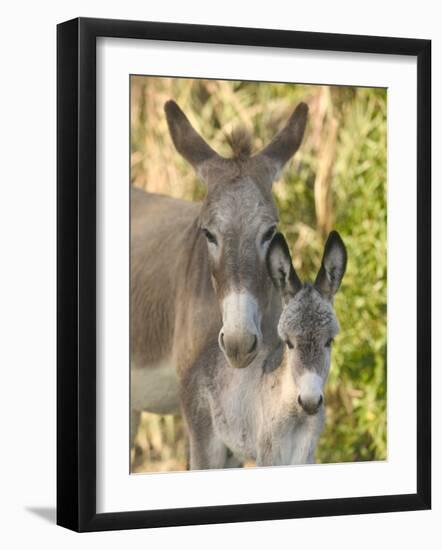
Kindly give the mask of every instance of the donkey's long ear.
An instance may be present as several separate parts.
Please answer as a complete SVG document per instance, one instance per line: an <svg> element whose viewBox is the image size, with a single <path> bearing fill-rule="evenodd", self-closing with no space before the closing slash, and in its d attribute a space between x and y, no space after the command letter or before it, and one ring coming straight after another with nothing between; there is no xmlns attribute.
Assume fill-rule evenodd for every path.
<svg viewBox="0 0 442 550"><path fill-rule="evenodd" d="M203 163L213 158L220 158L218 154L214 151L194 129L186 116L177 104L174 101L170 100L166 102L164 107L170 133L174 144L177 150L194 168L198 172Z"/></svg>
<svg viewBox="0 0 442 550"><path fill-rule="evenodd" d="M321 265L320 269L315 281L315 286L323 296L329 300L332 300L340 285L346 269L347 259L347 255L346 248L340 236L336 231L332 231L329 235L326 243Z"/></svg>
<svg viewBox="0 0 442 550"><path fill-rule="evenodd" d="M265 158L270 163L273 179L276 179L286 163L295 153L301 144L306 126L308 113L308 106L304 103L299 103L292 114L284 127L262 151L257 155L261 158Z"/></svg>
<svg viewBox="0 0 442 550"><path fill-rule="evenodd" d="M269 274L276 288L278 288L285 303L292 297L302 288L302 284L293 267L291 258L287 243L281 233L276 233L271 242L268 249L266 261Z"/></svg>

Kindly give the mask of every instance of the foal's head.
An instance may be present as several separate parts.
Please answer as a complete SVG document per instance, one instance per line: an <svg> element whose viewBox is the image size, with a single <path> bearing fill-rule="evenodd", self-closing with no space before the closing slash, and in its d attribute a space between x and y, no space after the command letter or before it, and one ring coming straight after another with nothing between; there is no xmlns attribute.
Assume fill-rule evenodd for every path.
<svg viewBox="0 0 442 550"><path fill-rule="evenodd" d="M284 303L283 309L278 326L279 335L288 347L288 359L298 393L298 403L309 414L315 414L323 403L323 389L329 371L333 339L339 331L339 326L333 307L333 298L339 287L346 269L347 255L345 245L337 232L332 231L327 239L320 269L314 284L307 283L302 284L293 267L287 244L281 233L276 234L269 247L267 258L268 269L275 286L280 290Z"/></svg>
<svg viewBox="0 0 442 550"><path fill-rule="evenodd" d="M230 365L234 367L247 367L257 355L262 342L261 322L268 297L268 278L265 258L269 244L276 230L278 215L272 196L272 184L287 162L298 149L304 133L307 117L307 106L302 103L296 108L285 126L265 148L252 156L250 141L245 134L235 134L232 144L234 158L223 158L212 149L195 130L176 103L169 101L165 107L170 132L177 151L193 166L198 176L207 184L207 194L202 205L199 221L201 239L205 240L213 287L218 300L223 324L219 333L219 345Z"/></svg>

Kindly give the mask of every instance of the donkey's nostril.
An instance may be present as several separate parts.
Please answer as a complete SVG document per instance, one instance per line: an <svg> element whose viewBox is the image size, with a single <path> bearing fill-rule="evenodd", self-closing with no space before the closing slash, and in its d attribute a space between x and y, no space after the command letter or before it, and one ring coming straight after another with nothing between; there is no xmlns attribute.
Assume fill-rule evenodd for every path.
<svg viewBox="0 0 442 550"><path fill-rule="evenodd" d="M247 367L255 358L259 347L259 336L253 333L242 334L235 332L230 332L223 329L218 336L218 343L220 348L223 352L230 365L239 368Z"/></svg>
<svg viewBox="0 0 442 550"><path fill-rule="evenodd" d="M323 397L324 396L320 395L319 400L315 403L310 400L308 400L304 403L302 399L300 394L299 394L297 399L298 403L307 414L312 415L318 412L318 411L320 407L323 402Z"/></svg>
<svg viewBox="0 0 442 550"><path fill-rule="evenodd" d="M253 336L254 340L252 345L248 352L248 354L249 354L253 353L256 349L257 348L258 340L256 335Z"/></svg>

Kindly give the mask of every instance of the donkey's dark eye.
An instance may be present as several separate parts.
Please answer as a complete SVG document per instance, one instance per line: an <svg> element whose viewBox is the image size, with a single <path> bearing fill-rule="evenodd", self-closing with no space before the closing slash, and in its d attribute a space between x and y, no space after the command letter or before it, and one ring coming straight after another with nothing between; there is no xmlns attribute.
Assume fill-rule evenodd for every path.
<svg viewBox="0 0 442 550"><path fill-rule="evenodd" d="M216 245L217 244L217 240L214 234L213 234L208 230L206 228L202 228L202 231L208 242Z"/></svg>
<svg viewBox="0 0 442 550"><path fill-rule="evenodd" d="M286 344L289 349L293 349L294 347L293 343L288 339L286 340Z"/></svg>
<svg viewBox="0 0 442 550"><path fill-rule="evenodd" d="M273 236L275 232L276 226L271 226L264 234L262 238L262 244L264 244L272 239Z"/></svg>
<svg viewBox="0 0 442 550"><path fill-rule="evenodd" d="M325 347L330 348L334 340L335 339L331 338L326 342Z"/></svg>

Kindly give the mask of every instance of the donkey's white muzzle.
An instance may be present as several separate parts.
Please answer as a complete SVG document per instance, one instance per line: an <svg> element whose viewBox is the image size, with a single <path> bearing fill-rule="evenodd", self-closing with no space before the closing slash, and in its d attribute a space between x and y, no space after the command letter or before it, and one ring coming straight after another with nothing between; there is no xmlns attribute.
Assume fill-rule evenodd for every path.
<svg viewBox="0 0 442 550"><path fill-rule="evenodd" d="M307 414L313 414L317 413L323 402L323 380L319 375L313 372L307 372L301 376L298 382L298 387L299 391L298 398L298 403Z"/></svg>
<svg viewBox="0 0 442 550"><path fill-rule="evenodd" d="M231 293L224 299L222 304L223 320L223 326L219 334L219 345L230 365L236 368L243 368L248 366L255 358L258 352L262 337L259 325L259 314L257 300L248 292L239 292L237 293Z"/></svg>

